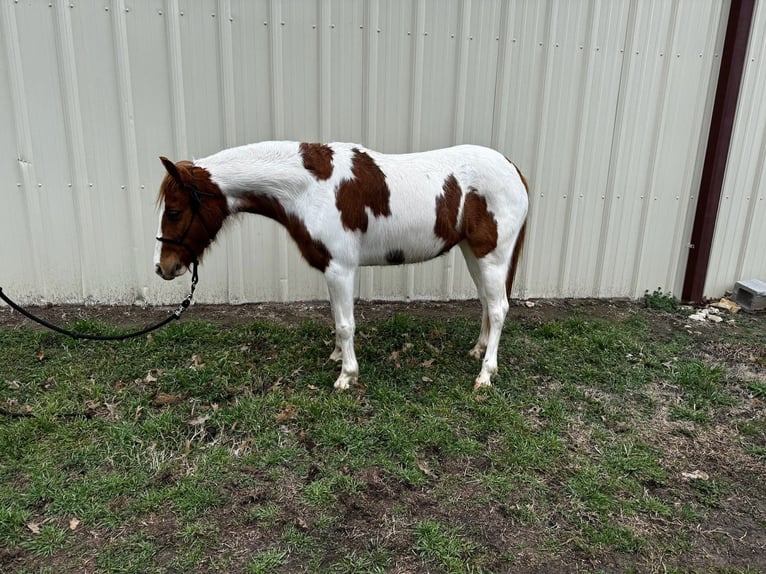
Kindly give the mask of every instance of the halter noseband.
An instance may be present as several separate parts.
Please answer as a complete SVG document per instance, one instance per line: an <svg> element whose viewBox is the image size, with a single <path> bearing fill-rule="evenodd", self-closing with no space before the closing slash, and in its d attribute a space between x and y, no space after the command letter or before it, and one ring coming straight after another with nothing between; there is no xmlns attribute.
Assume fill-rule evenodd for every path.
<svg viewBox="0 0 766 574"><path fill-rule="evenodd" d="M188 224L179 238L175 238L155 237L158 242L181 246L192 256L192 263L196 266L198 263L198 255L186 244L185 240L196 218L198 218L211 241L213 236L200 213L202 205L201 200L201 196L216 197L215 194L200 191L195 184L185 184L184 187L190 192L190 203L192 214Z"/></svg>

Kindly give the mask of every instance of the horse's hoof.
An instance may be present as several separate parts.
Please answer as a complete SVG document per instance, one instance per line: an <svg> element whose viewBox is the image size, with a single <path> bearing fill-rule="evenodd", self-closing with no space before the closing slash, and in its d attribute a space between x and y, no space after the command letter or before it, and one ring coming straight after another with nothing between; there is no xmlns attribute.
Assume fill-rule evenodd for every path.
<svg viewBox="0 0 766 574"><path fill-rule="evenodd" d="M338 378L334 384L334 388L340 391L343 391L349 389L350 385L355 383L357 378L353 376L342 373Z"/></svg>
<svg viewBox="0 0 766 574"><path fill-rule="evenodd" d="M477 378L473 387L473 391L477 391L481 389L491 387L492 385L491 381L489 376L482 373Z"/></svg>

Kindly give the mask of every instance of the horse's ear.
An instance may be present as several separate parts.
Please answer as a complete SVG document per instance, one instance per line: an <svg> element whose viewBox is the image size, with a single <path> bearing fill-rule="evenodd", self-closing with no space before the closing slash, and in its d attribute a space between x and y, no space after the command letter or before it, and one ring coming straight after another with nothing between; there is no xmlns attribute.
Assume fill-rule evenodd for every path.
<svg viewBox="0 0 766 574"><path fill-rule="evenodd" d="M160 159L164 166L166 170L177 182L181 183L182 181L180 173L176 165L170 160L164 156L160 156Z"/></svg>

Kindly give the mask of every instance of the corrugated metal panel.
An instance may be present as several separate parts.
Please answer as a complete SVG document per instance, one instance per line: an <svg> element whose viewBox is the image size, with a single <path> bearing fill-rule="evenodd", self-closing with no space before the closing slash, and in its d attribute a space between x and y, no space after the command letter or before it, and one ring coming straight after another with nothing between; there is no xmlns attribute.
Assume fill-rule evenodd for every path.
<svg viewBox="0 0 766 574"><path fill-rule="evenodd" d="M756 278L766 281L766 102L764 96L766 86L766 4L758 1L752 27L749 48L731 144L730 158L727 166L712 248L704 297L718 297L732 289L736 281Z"/></svg>
<svg viewBox="0 0 766 574"><path fill-rule="evenodd" d="M493 146L515 160L532 184L530 234L514 293L526 296L637 296L657 286L679 292L699 170L728 4L717 0L592 0L588 1L400 0L193 0L23 1L1 0L0 99L4 129L0 135L0 182L6 207L0 215L4 287L23 301L175 302L187 291L185 280L168 284L154 277L150 264L156 220L154 197L163 171L156 156L201 157L226 146L268 139L359 141L383 152L407 152L469 142ZM216 302L325 298L324 279L304 263L282 228L261 218L241 217L206 257L198 300ZM458 250L423 265L360 270L357 291L364 298L474 298L475 290Z"/></svg>

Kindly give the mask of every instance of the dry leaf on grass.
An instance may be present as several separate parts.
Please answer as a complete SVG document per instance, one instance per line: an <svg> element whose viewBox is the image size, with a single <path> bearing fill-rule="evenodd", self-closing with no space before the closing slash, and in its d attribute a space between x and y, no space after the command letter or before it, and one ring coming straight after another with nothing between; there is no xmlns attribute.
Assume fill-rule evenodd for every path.
<svg viewBox="0 0 766 574"><path fill-rule="evenodd" d="M416 459L416 463L419 469L425 474L430 477L436 478L435 473L431 470L430 466L426 460Z"/></svg>
<svg viewBox="0 0 766 574"><path fill-rule="evenodd" d="M710 477L708 473L700 470L696 470L689 472L681 472L682 479L687 480L709 480Z"/></svg>
<svg viewBox="0 0 766 574"><path fill-rule="evenodd" d="M210 419L210 415L202 415L197 417L196 417L187 421L188 426L204 426L205 423Z"/></svg>
<svg viewBox="0 0 766 574"><path fill-rule="evenodd" d="M294 405L290 404L286 404L281 411L276 414L275 417L276 422L281 423L297 419L297 409Z"/></svg>
<svg viewBox="0 0 766 574"><path fill-rule="evenodd" d="M153 407L159 407L178 404L184 400L186 396L185 394L165 393L158 393L155 397L152 402Z"/></svg>

